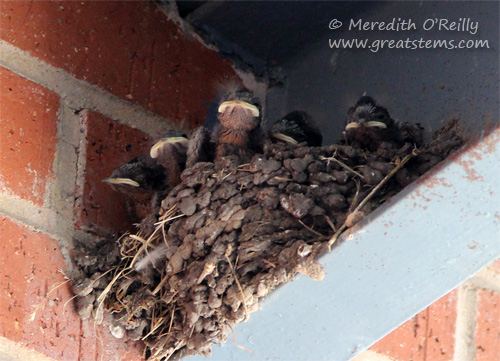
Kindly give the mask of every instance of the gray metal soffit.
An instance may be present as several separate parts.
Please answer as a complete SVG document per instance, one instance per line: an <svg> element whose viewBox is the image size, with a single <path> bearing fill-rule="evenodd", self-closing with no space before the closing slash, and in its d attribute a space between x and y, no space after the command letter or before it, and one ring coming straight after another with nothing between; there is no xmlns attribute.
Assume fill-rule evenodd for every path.
<svg viewBox="0 0 500 361"><path fill-rule="evenodd" d="M213 347L211 360L316 360L347 361L366 349L400 325L469 278L500 255L500 127L447 161L422 179L411 185L344 235L341 243L320 260L325 272L325 280L317 282L303 276L277 290L261 305L262 309L251 315L249 321L234 327L234 340ZM200 356L192 356L189 361L208 360ZM238 345L252 351L247 352Z"/></svg>
<svg viewBox="0 0 500 361"><path fill-rule="evenodd" d="M360 1L274 1L209 1L200 3L192 2L177 1L179 14L194 26L197 32L207 44L213 44L218 48L220 56L229 59L239 68L271 82L280 82L282 75L278 70L312 43L316 42L328 29L332 13L337 15L341 21L368 8L374 9L383 5L372 2Z"/></svg>

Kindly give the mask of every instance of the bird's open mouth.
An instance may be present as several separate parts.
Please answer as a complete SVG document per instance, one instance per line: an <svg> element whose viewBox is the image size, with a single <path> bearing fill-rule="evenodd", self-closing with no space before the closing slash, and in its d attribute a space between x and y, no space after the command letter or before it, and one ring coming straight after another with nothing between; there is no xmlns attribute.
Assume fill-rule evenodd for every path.
<svg viewBox="0 0 500 361"><path fill-rule="evenodd" d="M129 178L106 178L101 181L112 184L127 185L134 187L140 187L140 184L137 182Z"/></svg>
<svg viewBox="0 0 500 361"><path fill-rule="evenodd" d="M298 143L295 139L282 133L278 133L272 133L271 136L276 139L292 144L297 145Z"/></svg>
<svg viewBox="0 0 500 361"><path fill-rule="evenodd" d="M156 158L159 156L159 152L162 147L166 144L180 144L186 147L188 143L188 139L184 137L166 137L168 138L163 138L152 146L150 153L151 158Z"/></svg>
<svg viewBox="0 0 500 361"><path fill-rule="evenodd" d="M348 130L363 127L370 127L383 128L387 128L387 126L385 123L377 121L368 121L361 124L356 122L352 122L346 125L345 130Z"/></svg>
<svg viewBox="0 0 500 361"><path fill-rule="evenodd" d="M226 101L220 104L218 110L219 113L223 113L228 110L231 111L236 107L242 108L250 111L251 113L254 117L258 117L260 115L260 111L259 110L256 106L241 100L233 100L231 101Z"/></svg>

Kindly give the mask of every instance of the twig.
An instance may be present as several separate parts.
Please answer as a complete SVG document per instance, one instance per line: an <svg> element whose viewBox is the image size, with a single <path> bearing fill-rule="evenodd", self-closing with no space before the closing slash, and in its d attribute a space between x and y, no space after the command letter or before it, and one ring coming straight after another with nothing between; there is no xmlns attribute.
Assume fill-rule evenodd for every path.
<svg viewBox="0 0 500 361"><path fill-rule="evenodd" d="M332 160L339 164L340 165L347 170L351 172L357 176L363 179L365 178L362 174L356 171L341 161L335 158L334 156L330 157L320 156L320 159L329 161Z"/></svg>
<svg viewBox="0 0 500 361"><path fill-rule="evenodd" d="M330 226L334 232L336 232L336 228L331 219L326 215L324 216L327 222Z"/></svg>
<svg viewBox="0 0 500 361"><path fill-rule="evenodd" d="M241 294L242 300L242 304L244 308L245 314L245 320L248 320L249 316L248 307L247 309L246 302L244 292L240 283L236 275L235 271L231 262L229 258L228 254L230 254L231 246L229 246L225 253L225 256L233 274L234 279L238 287Z"/></svg>
<svg viewBox="0 0 500 361"><path fill-rule="evenodd" d="M360 185L359 180L355 180L356 186L356 192L354 196L350 206L348 210L348 214L352 212L352 210L356 205L358 201L360 190L361 186Z"/></svg>
<svg viewBox="0 0 500 361"><path fill-rule="evenodd" d="M312 233L316 234L316 235L321 237L325 237L324 235L314 230L310 227L305 224L305 223L300 220L298 220L299 223L309 231Z"/></svg>

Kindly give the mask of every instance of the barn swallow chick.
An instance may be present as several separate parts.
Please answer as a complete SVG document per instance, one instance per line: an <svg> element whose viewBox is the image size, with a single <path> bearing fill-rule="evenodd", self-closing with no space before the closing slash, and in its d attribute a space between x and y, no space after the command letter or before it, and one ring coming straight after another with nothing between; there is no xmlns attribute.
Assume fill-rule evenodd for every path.
<svg viewBox="0 0 500 361"><path fill-rule="evenodd" d="M174 130L169 130L164 133L164 137L161 140L154 144L150 151L151 158L156 159L158 163L164 167L167 174L168 186L173 187L181 182L180 174L184 170L186 163L188 145L189 141L185 134L180 131Z"/></svg>
<svg viewBox="0 0 500 361"><path fill-rule="evenodd" d="M308 146L321 146L322 142L322 137L321 133L310 116L305 111L293 111L274 123L271 127L268 134L272 138L292 144L296 144L305 142Z"/></svg>
<svg viewBox="0 0 500 361"><path fill-rule="evenodd" d="M251 157L260 147L260 143L262 139L260 126L261 118L261 114L259 102L251 93L243 91L238 91L225 94L218 107L218 118L220 122L220 132L217 140L216 159L231 154L236 154L242 162L249 161ZM261 139L259 140L259 134Z"/></svg>
<svg viewBox="0 0 500 361"><path fill-rule="evenodd" d="M150 214L155 205L157 195L167 190L167 177L164 168L153 159L148 156L140 156L119 167L112 172L111 176L102 180L104 182L110 185L112 189L120 193L125 196L125 201L130 218L134 221L138 221Z"/></svg>
<svg viewBox="0 0 500 361"><path fill-rule="evenodd" d="M203 126L201 126L194 130L191 136L188 144L187 153L186 167L189 168L193 166L199 162L211 162L214 160L214 156L216 145L214 138L214 134L207 129Z"/></svg>
<svg viewBox="0 0 500 361"><path fill-rule="evenodd" d="M380 106L369 96L363 96L357 102L354 107L349 108L345 131L345 135L348 141L353 143L357 142L362 146L372 150L377 149L379 145L383 142L395 143L400 144L402 140L400 132L395 122L390 116L388 112L385 108Z"/></svg>

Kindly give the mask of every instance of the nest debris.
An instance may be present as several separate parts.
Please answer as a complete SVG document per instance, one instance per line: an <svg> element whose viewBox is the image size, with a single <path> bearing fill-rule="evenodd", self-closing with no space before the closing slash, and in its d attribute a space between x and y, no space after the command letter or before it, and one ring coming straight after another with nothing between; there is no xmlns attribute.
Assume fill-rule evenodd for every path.
<svg viewBox="0 0 500 361"><path fill-rule="evenodd" d="M118 239L102 240L96 245L82 244L74 259L82 271L74 280L79 312L82 318L94 317L97 323L101 323L105 310L112 315L111 331L117 338L126 335L133 340L142 340L145 345L145 356L150 360L166 360L189 354L209 355L213 343L225 342L232 325L247 320L250 314L258 309L260 300L277 287L291 280L299 272L319 281L323 278L322 267L314 261L332 245L343 230L352 226L363 217L464 144L464 139L454 121L435 133L432 142L417 149L410 142L401 147L385 142L373 151L346 144L318 147L267 142L263 154L256 154L248 164L238 165L230 155L215 163L201 162L182 172L182 182L170 191L162 202L159 217L149 233L126 234Z"/></svg>

